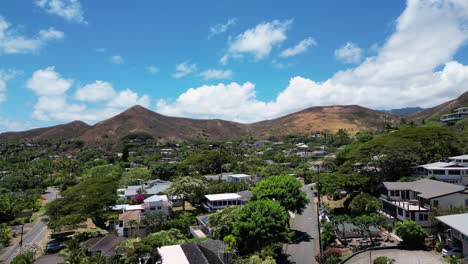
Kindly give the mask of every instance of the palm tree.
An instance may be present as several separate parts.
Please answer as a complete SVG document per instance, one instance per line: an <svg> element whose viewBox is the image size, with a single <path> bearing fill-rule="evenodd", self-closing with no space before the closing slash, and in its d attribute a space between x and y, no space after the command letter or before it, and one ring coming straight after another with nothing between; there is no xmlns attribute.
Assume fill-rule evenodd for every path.
<svg viewBox="0 0 468 264"><path fill-rule="evenodd" d="M80 264L84 256L84 252L83 249L81 249L79 241L76 239L72 239L65 244L67 245L66 249L61 252L60 255L64 257L65 261L66 264Z"/></svg>
<svg viewBox="0 0 468 264"><path fill-rule="evenodd" d="M153 212L147 213L145 214L143 219L142 220L143 225L146 227L147 234L159 231L164 223L167 219L166 215L162 212L161 211L157 212Z"/></svg>
<svg viewBox="0 0 468 264"><path fill-rule="evenodd" d="M139 226L139 225L138 221L137 221L133 219L131 220L129 220L126 224L127 228L128 227L130 231L130 233L129 237L133 237L133 230L134 228L138 228Z"/></svg>

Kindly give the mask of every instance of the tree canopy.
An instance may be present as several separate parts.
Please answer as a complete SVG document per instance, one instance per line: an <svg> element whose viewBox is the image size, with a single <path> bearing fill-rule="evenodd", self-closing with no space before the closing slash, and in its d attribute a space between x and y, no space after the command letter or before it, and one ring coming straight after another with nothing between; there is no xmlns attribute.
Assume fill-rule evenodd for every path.
<svg viewBox="0 0 468 264"><path fill-rule="evenodd" d="M257 185L253 190L252 197L251 201L259 200L263 200L268 199L277 201L286 209L295 212L302 213L302 212L309 201L306 196L305 192L301 190L301 183L295 178L291 176L281 175L283 176L272 176L260 181Z"/></svg>
<svg viewBox="0 0 468 264"><path fill-rule="evenodd" d="M167 191L168 195L175 197L181 197L184 201L188 201L192 203L199 202L203 195L205 191L206 187L202 180L193 177L186 176L180 177L175 180ZM185 211L185 203L183 203L183 208Z"/></svg>
<svg viewBox="0 0 468 264"><path fill-rule="evenodd" d="M238 242L238 247L243 254L247 254L259 251L266 246L280 242L284 242L289 240L291 236L288 226L289 217L285 209L278 202L270 200L257 200L248 203L237 213L233 228L233 234L236 238Z"/></svg>
<svg viewBox="0 0 468 264"><path fill-rule="evenodd" d="M357 215L376 213L382 208L382 203L380 199L373 196L367 193L361 192L361 193L353 198L349 205L349 209L352 214Z"/></svg>
<svg viewBox="0 0 468 264"><path fill-rule="evenodd" d="M420 247L424 245L425 239L427 236L428 238L428 233L419 225L416 222L408 220L406 221L397 223L396 232L396 233L403 241L407 246L414 247Z"/></svg>
<svg viewBox="0 0 468 264"><path fill-rule="evenodd" d="M46 206L46 213L49 217L48 222L48 226L52 229L57 229L61 227L76 225L90 218L97 227L104 229L107 213L106 208L115 204L117 199L118 177L112 174L107 175L102 175L88 178L61 193L61 197L53 201Z"/></svg>

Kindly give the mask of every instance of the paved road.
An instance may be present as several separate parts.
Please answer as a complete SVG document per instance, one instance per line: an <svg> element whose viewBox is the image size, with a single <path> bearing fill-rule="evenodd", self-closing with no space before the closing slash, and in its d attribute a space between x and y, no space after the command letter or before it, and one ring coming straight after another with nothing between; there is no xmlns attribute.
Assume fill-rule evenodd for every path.
<svg viewBox="0 0 468 264"><path fill-rule="evenodd" d="M293 241L291 243L284 246L285 253L289 256L289 260L291 263L302 264L308 264L315 263L316 250L318 242L314 238L318 238L318 231L316 219L316 207L313 198L313 193L309 186L305 185L301 189L306 192L307 196L310 201L303 213L300 215L296 214L292 228L296 234Z"/></svg>
<svg viewBox="0 0 468 264"><path fill-rule="evenodd" d="M388 249L384 250L380 250L372 251L370 255L369 252L364 252L355 256L345 263L350 264L364 264L373 263L369 261L372 257L372 261L379 256L386 256L395 259L395 263L398 264L442 264L446 263L443 259L441 254L436 252L431 251L411 250Z"/></svg>
<svg viewBox="0 0 468 264"><path fill-rule="evenodd" d="M47 216L42 216L40 220L36 224L32 225L30 231L24 234L23 239L23 245L26 245L36 243L40 243L46 239L47 229L48 229L46 223L42 220ZM19 248L19 243L9 248L7 252L3 256L2 261L5 263L9 263L17 255ZM43 197L49 202L55 200L57 196L57 192L55 189L48 187Z"/></svg>

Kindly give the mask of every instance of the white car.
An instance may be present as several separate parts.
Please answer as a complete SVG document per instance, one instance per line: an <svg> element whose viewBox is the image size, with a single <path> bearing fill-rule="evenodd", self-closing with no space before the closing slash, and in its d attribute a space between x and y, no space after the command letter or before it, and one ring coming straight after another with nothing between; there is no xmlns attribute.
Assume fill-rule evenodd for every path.
<svg viewBox="0 0 468 264"><path fill-rule="evenodd" d="M462 250L460 248L452 247L449 247L442 249L441 253L445 256L449 256L460 257L462 256Z"/></svg>

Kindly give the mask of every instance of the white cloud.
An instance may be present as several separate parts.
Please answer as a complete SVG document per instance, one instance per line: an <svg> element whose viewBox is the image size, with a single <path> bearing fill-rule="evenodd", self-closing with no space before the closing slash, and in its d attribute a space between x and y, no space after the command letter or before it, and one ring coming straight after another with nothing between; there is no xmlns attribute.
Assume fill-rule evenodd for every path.
<svg viewBox="0 0 468 264"><path fill-rule="evenodd" d="M197 67L196 64L189 64L189 62L185 61L187 62L180 63L180 64L176 66L176 71L173 75L174 78L179 78L184 77L196 71Z"/></svg>
<svg viewBox="0 0 468 264"><path fill-rule="evenodd" d="M41 30L39 31L39 35L40 39L45 41L50 40L59 40L64 38L64 33L60 31L56 30L52 27L46 30Z"/></svg>
<svg viewBox="0 0 468 264"><path fill-rule="evenodd" d="M44 30L40 30L37 35L37 36L29 38L18 33L18 29L12 28L11 24L0 15L0 54L11 54L32 53L37 51L49 42L49 41L62 39L64 37L64 33L53 28L51 28Z"/></svg>
<svg viewBox="0 0 468 264"><path fill-rule="evenodd" d="M78 100L83 101L96 102L110 100L116 96L116 92L113 87L111 83L98 80L94 83L88 84L78 89L75 94L75 98Z"/></svg>
<svg viewBox="0 0 468 264"><path fill-rule="evenodd" d="M291 79L287 87L272 101L262 101L256 98L254 85L250 82L242 84L234 83L211 86L202 86L189 89L174 101L160 100L156 108L160 113L181 116L203 118L220 118L249 122L273 118L312 106L343 104L357 104L376 109L385 109L412 106L430 107L454 98L467 90L468 84L468 67L452 59L463 44L468 42L468 3L463 0L440 1L436 0L427 1L409 0L405 10L396 21L395 30L377 51L375 56L368 57L359 65L353 68L335 73L331 78L321 82L298 76Z"/></svg>
<svg viewBox="0 0 468 264"><path fill-rule="evenodd" d="M79 0L36 0L35 2L37 6L38 6L47 12L47 13L59 16L70 22L81 23L87 24L84 18L84 13L81 4Z"/></svg>
<svg viewBox="0 0 468 264"><path fill-rule="evenodd" d="M111 63L115 64L120 65L124 63L124 58L122 56L118 55L114 55L110 57L109 60Z"/></svg>
<svg viewBox="0 0 468 264"><path fill-rule="evenodd" d="M249 29L243 33L237 36L232 40L229 41L229 45L227 53L222 57L220 61L222 64L226 64L230 58L236 58L240 57L245 53L253 54L256 60L261 60L269 55L273 47L277 46L287 39L286 32L293 20L280 21L278 20L272 20L274 21L259 24L254 28Z"/></svg>
<svg viewBox="0 0 468 264"><path fill-rule="evenodd" d="M153 66L150 66L146 67L147 72L151 74L154 74L160 71L159 70L157 67Z"/></svg>
<svg viewBox="0 0 468 264"><path fill-rule="evenodd" d="M56 96L64 94L73 84L73 80L69 79L65 79L61 77L59 73L56 72L54 67L48 67L48 68L40 70L35 71L30 79L26 82L26 87L34 91L37 95L42 96Z"/></svg>
<svg viewBox="0 0 468 264"><path fill-rule="evenodd" d="M335 51L335 57L339 60L344 62L345 63L358 63L361 61L362 53L362 49L360 48L355 44L351 42L347 42L345 45Z"/></svg>
<svg viewBox="0 0 468 264"><path fill-rule="evenodd" d="M118 93L116 97L109 101L108 106L116 108L127 108L131 107L135 105L140 105L146 107L148 107L150 103L150 99L149 96L144 95L144 96L139 97L137 93L129 89L127 89Z"/></svg>
<svg viewBox="0 0 468 264"><path fill-rule="evenodd" d="M135 92L129 89L118 91L115 90L110 83L103 81L97 81L77 89L74 98L80 102L74 102L72 97L67 94L74 82L70 79L64 79L52 66L48 68L35 71L30 79L26 82L26 87L32 90L38 97L38 99L34 107L33 118L44 121L57 121L66 122L76 120L80 120L91 123L110 117L136 104L146 107L150 106L150 98L146 95L140 96Z"/></svg>
<svg viewBox="0 0 468 264"><path fill-rule="evenodd" d="M0 117L0 133L10 131L21 131L26 129L30 127L30 125L18 121Z"/></svg>
<svg viewBox="0 0 468 264"><path fill-rule="evenodd" d="M295 56L302 53L306 52L309 47L317 45L317 43L313 38L309 37L299 42L296 46L283 50L280 54L281 57L288 57Z"/></svg>
<svg viewBox="0 0 468 264"><path fill-rule="evenodd" d="M210 34L208 38L210 39L212 37L219 34L225 33L229 28L237 23L237 19L235 18L230 18L226 23L222 23L214 25L210 27Z"/></svg>
<svg viewBox="0 0 468 264"><path fill-rule="evenodd" d="M12 70L4 70L0 69L0 103L4 102L6 99L7 82L11 79L15 77L16 73L16 71Z"/></svg>
<svg viewBox="0 0 468 264"><path fill-rule="evenodd" d="M212 79L228 79L232 78L232 72L233 71L229 70L210 69L204 71L200 74L205 80Z"/></svg>

